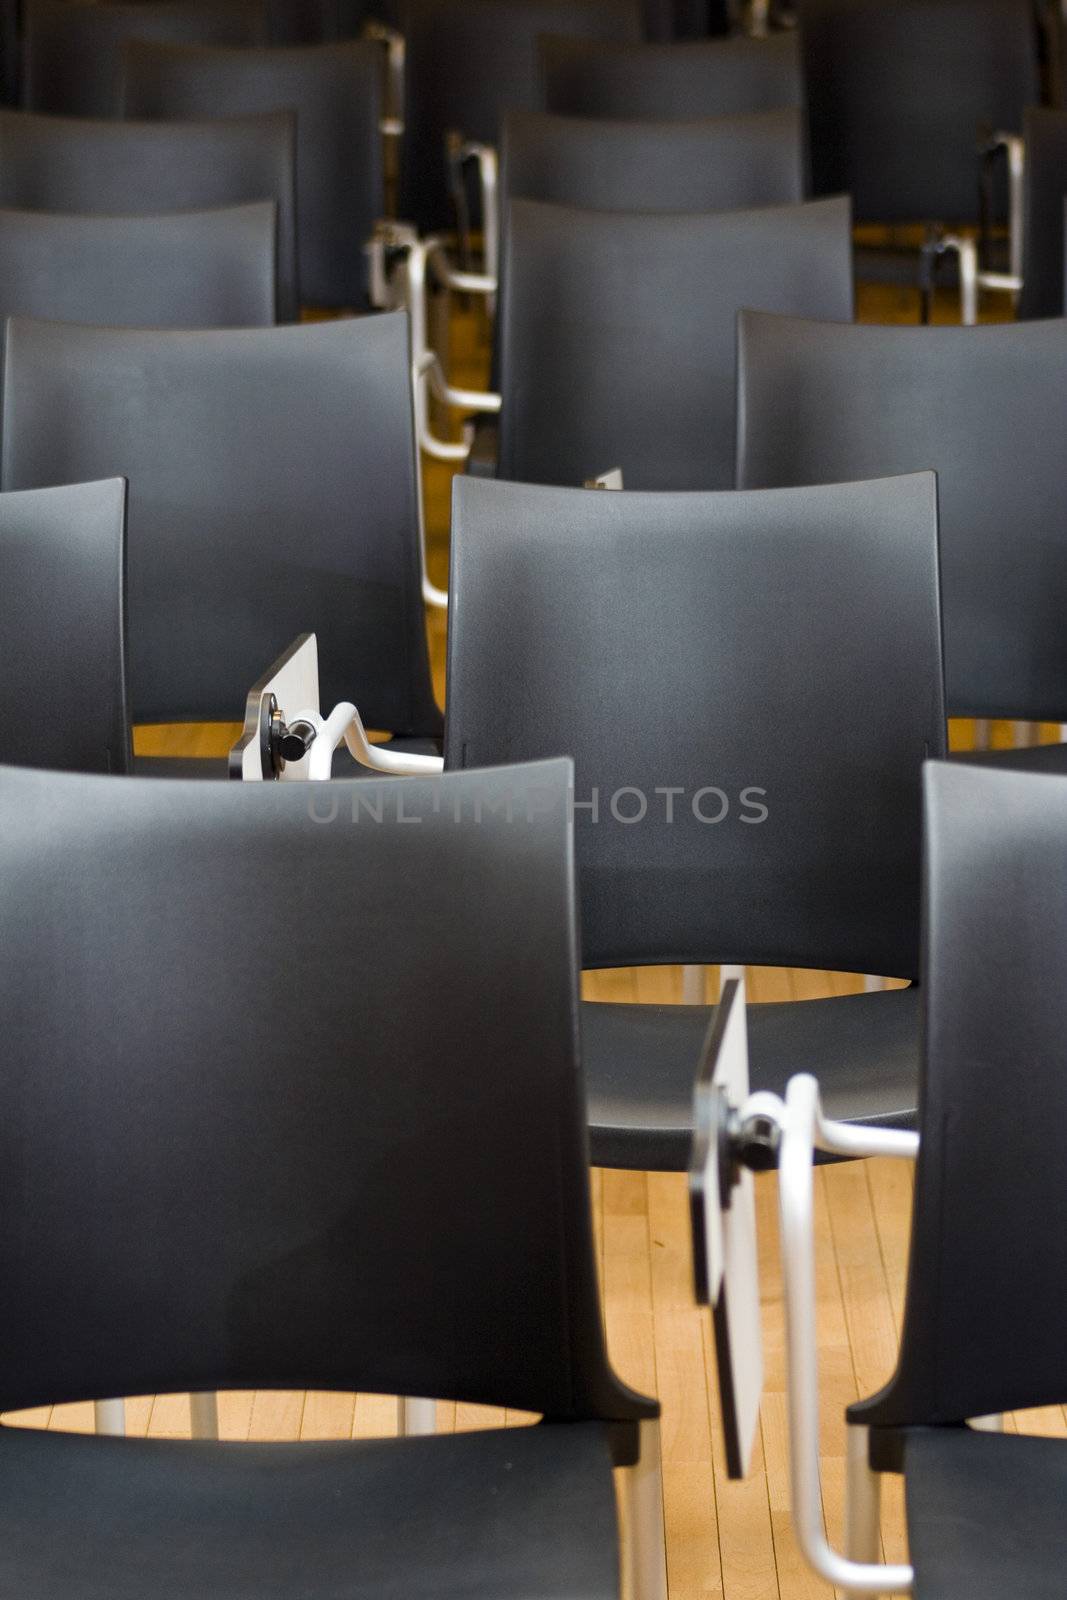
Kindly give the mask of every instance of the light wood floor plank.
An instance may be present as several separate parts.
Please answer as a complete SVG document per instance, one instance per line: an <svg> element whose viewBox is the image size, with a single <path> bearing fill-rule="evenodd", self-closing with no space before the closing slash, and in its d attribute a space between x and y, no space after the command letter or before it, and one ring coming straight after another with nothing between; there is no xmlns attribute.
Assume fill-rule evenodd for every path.
<svg viewBox="0 0 1067 1600"><path fill-rule="evenodd" d="M306 1440L351 1439L354 1424L356 1396L351 1393L324 1391L307 1391L301 1421L300 1438Z"/></svg>

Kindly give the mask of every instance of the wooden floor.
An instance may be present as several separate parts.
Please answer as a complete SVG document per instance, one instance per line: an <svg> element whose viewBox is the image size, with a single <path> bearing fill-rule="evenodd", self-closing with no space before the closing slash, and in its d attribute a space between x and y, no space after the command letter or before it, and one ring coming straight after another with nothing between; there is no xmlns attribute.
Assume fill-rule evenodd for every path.
<svg viewBox="0 0 1067 1600"><path fill-rule="evenodd" d="M766 1374L760 1445L751 1479L738 1485L725 1479L708 1320L693 1305L686 1189L681 1176L595 1171L592 1190L608 1340L620 1376L662 1401L665 1508L671 1600L722 1595L728 1600L790 1600L827 1591L801 1564L789 1526L783 1316L777 1248L775 1177L757 1178ZM826 1517L831 1537L840 1537L844 1472L843 1410L851 1399L873 1392L892 1370L902 1312L910 1206L909 1166L884 1160L833 1166L817 1172L818 1289L822 1394L822 1450ZM388 1398L318 1393L258 1393L220 1396L221 1431L229 1439L281 1440L362 1437L396 1431L396 1404ZM586 975L588 997L643 1002L681 1000L679 969L645 969ZM850 992L862 981L842 975L750 968L749 997L756 1002ZM188 1434L188 1405L184 1395L134 1398L128 1405L128 1431L160 1437ZM234 726L138 731L138 749L159 753L223 753L237 734ZM443 586L447 578L447 471L431 468L427 483L432 577ZM878 290L862 295L859 312L870 321L916 320L916 303L907 291ZM889 1479L884 1500L883 1543L887 1560L905 1559L901 1492ZM463 1429L525 1420L469 1406L439 1405L438 1427ZM31 1425L84 1430L91 1426L91 1406L67 1406L18 1418ZM1062 1408L1051 1408L1008 1426L1065 1435L1067 1422ZM444 624L439 612L429 622L438 693L443 694ZM953 743L968 745L972 729L962 724L953 729ZM476 369L484 353L474 339L464 350ZM709 999L717 991L717 973L709 972ZM1007 726L995 730L996 743L1008 742Z"/></svg>

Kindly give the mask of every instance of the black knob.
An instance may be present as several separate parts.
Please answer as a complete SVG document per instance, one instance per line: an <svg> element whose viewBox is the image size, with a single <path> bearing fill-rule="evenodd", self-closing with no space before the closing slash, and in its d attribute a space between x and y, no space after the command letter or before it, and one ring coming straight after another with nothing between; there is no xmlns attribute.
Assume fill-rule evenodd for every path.
<svg viewBox="0 0 1067 1600"><path fill-rule="evenodd" d="M298 762L306 756L317 735L317 730L311 722L298 720L280 729L277 745L278 754L286 762Z"/></svg>

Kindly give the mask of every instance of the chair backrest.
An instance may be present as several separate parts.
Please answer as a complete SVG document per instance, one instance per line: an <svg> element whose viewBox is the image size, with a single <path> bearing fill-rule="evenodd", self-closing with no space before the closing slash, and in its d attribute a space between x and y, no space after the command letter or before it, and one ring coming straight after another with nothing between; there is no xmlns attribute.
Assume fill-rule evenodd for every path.
<svg viewBox="0 0 1067 1600"><path fill-rule="evenodd" d="M62 117L0 110L0 205L12 209L83 213L132 214L229 206L260 200L274 200L278 214L278 314L281 320L295 320L299 310L295 255L295 118L292 112L277 112L249 117L224 117L202 122L157 123Z"/></svg>
<svg viewBox="0 0 1067 1600"><path fill-rule="evenodd" d="M460 768L566 753L575 760L576 832L584 963L591 967L683 961L762 962L914 976L919 956L920 770L923 757L944 752L934 477L927 474L891 481L761 494L600 493L455 479L445 765Z"/></svg>
<svg viewBox="0 0 1067 1600"><path fill-rule="evenodd" d="M577 485L610 468L621 467L627 489L732 488L734 478L736 312L746 306L846 318L853 313L850 207L845 199L805 205L705 214L648 215L586 211L526 201L511 202L504 232L503 283L498 330L500 388L503 395L498 476L524 481Z"/></svg>
<svg viewBox="0 0 1067 1600"><path fill-rule="evenodd" d="M1062 1402L1067 1394L1062 1352L1067 1301L1067 1076L1063 1069L1067 1016L1067 872L1067 778L954 764L931 764L925 772L925 945L923 959L924 1040L919 1113L920 1138L903 1332L897 1372L880 1394L850 1410L854 1419L877 1425L961 1423L965 1418Z"/></svg>
<svg viewBox="0 0 1067 1600"><path fill-rule="evenodd" d="M641 39L640 0L400 0L396 16L406 40L406 101L399 214L427 232L453 226L455 220L449 197L446 162L446 138L455 132L467 139L498 145L504 111L538 109L541 102L537 42L547 31L596 39Z"/></svg>
<svg viewBox="0 0 1067 1600"><path fill-rule="evenodd" d="M1065 307L1064 288L1064 203L1067 196L1067 112L1031 107L1024 114L1025 147L1023 237L1023 285L1018 302L1018 316L1031 319L1063 316Z"/></svg>
<svg viewBox="0 0 1067 1600"><path fill-rule="evenodd" d="M3 409L3 488L35 487L124 471L130 482L130 684L134 721L235 719L264 667L302 631L318 634L322 701L355 700L368 727L431 735L441 726L431 689L421 597L415 469L406 317L400 314L264 330L116 330L14 320L8 326Z"/></svg>
<svg viewBox="0 0 1067 1600"><path fill-rule="evenodd" d="M0 318L16 315L111 326L206 327L272 326L276 319L276 207L270 200L232 208L126 216L60 214L0 209Z"/></svg>
<svg viewBox="0 0 1067 1600"><path fill-rule="evenodd" d="M329 42L339 38L340 14L339 0L264 0L269 43L274 46L283 46Z"/></svg>
<svg viewBox="0 0 1067 1600"><path fill-rule="evenodd" d="M355 41L259 51L215 47L156 44L133 41L125 50L125 105L128 116L170 119L208 117L220 107L242 114L289 109L297 112L297 234L300 290L306 303L336 307L364 306L368 287L365 245L384 210L381 119L383 56L379 44Z"/></svg>
<svg viewBox="0 0 1067 1600"><path fill-rule="evenodd" d="M6 1310L0 1404L204 1386L357 1388L517 1405L558 1418L639 1416L652 1410L613 1378L601 1338L588 1195L585 1113L577 1054L577 960L566 762L519 771L353 784L331 795L310 786L159 784L5 770L0 775L0 1018L3 1034L0 1290ZM301 996L299 1024L294 1022L263 996Z"/></svg>
<svg viewBox="0 0 1067 1600"><path fill-rule="evenodd" d="M950 715L1056 719L1067 718L1067 639L1061 622L1067 607L1067 461L1060 420L1067 411L1067 321L963 328L834 326L745 312L739 332L738 486L750 488L829 482L932 468L939 476L947 697Z"/></svg>
<svg viewBox="0 0 1067 1600"><path fill-rule="evenodd" d="M810 119L814 192L851 192L859 221L974 221L978 210L978 140L984 130L1020 131L1024 107L1040 99L1034 0L798 0Z"/></svg>
<svg viewBox="0 0 1067 1600"><path fill-rule="evenodd" d="M18 104L21 70L21 0L0 0L0 100L6 105Z"/></svg>
<svg viewBox="0 0 1067 1600"><path fill-rule="evenodd" d="M504 199L521 198L608 211L703 212L800 202L805 194L805 139L802 113L796 108L737 117L705 118L685 122L621 121L530 112L508 114L503 128L500 184Z"/></svg>
<svg viewBox="0 0 1067 1600"><path fill-rule="evenodd" d="M645 37L651 41L667 41L686 38L699 38L727 32L730 20L728 0L644 0L643 13Z"/></svg>
<svg viewBox="0 0 1067 1600"><path fill-rule="evenodd" d="M0 495L0 756L4 763L101 773L126 773L131 763L127 714L125 631L126 485L120 478L107 481Z"/></svg>
<svg viewBox="0 0 1067 1600"><path fill-rule="evenodd" d="M541 40L541 61L545 110L565 115L664 120L736 115L803 106L804 91L799 49L794 34L779 34L767 39L706 40L661 44L609 43L553 37Z"/></svg>
<svg viewBox="0 0 1067 1600"><path fill-rule="evenodd" d="M264 14L259 0L98 0L90 5L71 0L25 0L22 101L29 110L95 117L118 116L121 112L121 57L124 43L131 38L241 45L265 42Z"/></svg>

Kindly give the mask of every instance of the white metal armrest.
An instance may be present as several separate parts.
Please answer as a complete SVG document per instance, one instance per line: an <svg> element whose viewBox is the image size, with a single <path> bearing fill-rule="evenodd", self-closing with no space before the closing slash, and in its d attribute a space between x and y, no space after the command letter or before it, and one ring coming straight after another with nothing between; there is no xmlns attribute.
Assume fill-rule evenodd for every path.
<svg viewBox="0 0 1067 1600"><path fill-rule="evenodd" d="M431 388L440 401L461 410L497 414L501 408L500 394L455 388L448 383L436 352L431 349L428 338L427 280L430 263L440 257L444 245L436 237L414 243L408 248L405 261L406 295L411 327L412 377L417 438L420 448L435 459L462 462L469 456L472 439L471 430L465 429L462 441L442 440L434 433L429 420L428 392Z"/></svg>
<svg viewBox="0 0 1067 1600"><path fill-rule="evenodd" d="M1019 295L1023 281L1023 225L1025 145L1021 136L1001 132L993 134L979 152L986 163L994 156L1003 153L1007 161L1009 189L1009 272L1001 273L981 269L976 241L953 235L943 236L937 243L938 253L955 253L959 264L961 322L968 327L978 323L979 291Z"/></svg>
<svg viewBox="0 0 1067 1600"><path fill-rule="evenodd" d="M1023 286L1023 227L1025 144L1021 136L999 132L994 134L981 146L980 154L984 162L1001 153L1006 156L1009 187L1009 272L1001 273L981 269L977 244L973 239L947 234L931 242L936 256L951 253L957 255L960 284L960 321L965 326L977 325L980 291L1018 295Z"/></svg>
<svg viewBox="0 0 1067 1600"><path fill-rule="evenodd" d="M325 718L319 711L318 639L311 633L299 635L248 692L241 738L229 754L229 777L244 780L323 781L331 776L333 753L344 741L357 761L373 770L392 774L419 775L443 771L443 758L403 752L371 744L355 705L343 701Z"/></svg>
<svg viewBox="0 0 1067 1600"><path fill-rule="evenodd" d="M1022 252L1025 158L1025 142L1020 135L999 131L993 134L983 147L982 154L985 160L1003 152L1007 163L1009 202L1009 275L999 275L1021 280L1023 269Z"/></svg>
<svg viewBox="0 0 1067 1600"><path fill-rule="evenodd" d="M454 267L448 259L441 244L434 259L434 275L443 286L464 293L480 293L488 296L494 294L498 286L497 279L486 274L473 272Z"/></svg>
<svg viewBox="0 0 1067 1600"><path fill-rule="evenodd" d="M306 777L312 781L325 781L331 777L333 753L344 743L356 761L369 769L391 775L422 775L443 772L443 758L390 750L386 746L371 745L357 708L350 702L339 702L325 719L314 709L302 710L289 718L291 722L308 722L317 729L316 736L308 751Z"/></svg>
<svg viewBox="0 0 1067 1600"><path fill-rule="evenodd" d="M960 322L967 327L977 325L979 276L978 249L974 240L956 235L943 235L927 243L927 248L934 257L930 264L930 278L923 292L932 294L936 277L935 260L947 254L955 254L958 262L960 301ZM927 320L928 313L924 308L923 321Z"/></svg>
<svg viewBox="0 0 1067 1600"><path fill-rule="evenodd" d="M490 298L491 312L499 278L499 233L498 158L496 149L490 145L469 140L461 147L460 161L473 161L477 164L482 220L484 275L465 274L467 278L481 280L467 284L469 292L485 292ZM457 283L454 287L464 287Z"/></svg>
<svg viewBox="0 0 1067 1600"><path fill-rule="evenodd" d="M462 411L498 414L501 408L500 394L463 389L449 385L437 353L430 347L428 327L428 274L431 269L448 286L462 287L473 275L449 273L454 284L450 285L443 239L435 236L419 241L410 231L395 231L389 242L402 256L402 303L407 306L410 324L412 399L416 446L433 459L461 464L469 459L474 437L473 427L465 422L459 441L439 438L430 422L429 394L431 390L439 401ZM420 478L418 501L422 597L426 603L440 609L447 609L448 595L429 579L426 554L425 510Z"/></svg>
<svg viewBox="0 0 1067 1600"><path fill-rule="evenodd" d="M423 262L421 274L422 322L423 346L429 349L426 310L426 286L428 274L432 274L437 283L449 290L494 294L497 287L497 277L462 271L453 267L448 258L446 242L438 236L432 236L421 243ZM439 362L440 399L459 408L490 413L500 412L500 395L490 391L467 390L449 384Z"/></svg>
<svg viewBox="0 0 1067 1600"><path fill-rule="evenodd" d="M402 33L377 20L372 19L365 22L362 31L362 36L366 39L386 44L388 69L385 114L381 121L380 130L384 136L401 137L404 129L406 42Z"/></svg>
<svg viewBox="0 0 1067 1600"><path fill-rule="evenodd" d="M962 325L973 326L978 323L979 291L1000 292L1017 295L1022 287L1022 280L1019 276L982 270L979 265L977 244L973 239L950 235L940 241L941 252L954 253L958 256L960 289L960 316Z"/></svg>
<svg viewBox="0 0 1067 1600"><path fill-rule="evenodd" d="M848 1560L831 1547L824 1532L819 1447L819 1420L813 1209L814 1149L847 1156L889 1155L914 1158L918 1150L918 1134L835 1122L822 1116L817 1081L805 1073L789 1080L782 1117L779 1159L779 1204L787 1335L787 1371L792 1517L798 1543L808 1563L828 1582L857 1596L910 1592L915 1577L911 1565L886 1565Z"/></svg>

